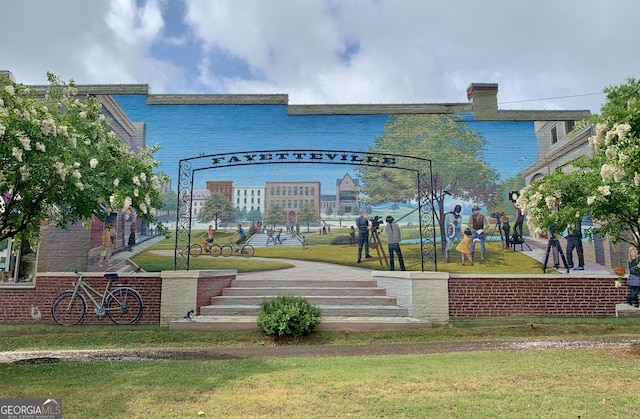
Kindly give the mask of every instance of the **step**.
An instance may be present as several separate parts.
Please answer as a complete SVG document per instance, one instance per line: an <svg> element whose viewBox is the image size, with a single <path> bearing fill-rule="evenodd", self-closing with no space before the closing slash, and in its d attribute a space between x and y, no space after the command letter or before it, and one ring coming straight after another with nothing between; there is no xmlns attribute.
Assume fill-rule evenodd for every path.
<svg viewBox="0 0 640 419"><path fill-rule="evenodd" d="M234 279L231 284L232 288L238 287L243 288L254 287L258 288L271 287L275 287L279 288L286 287L345 287L349 288L356 287L364 287L377 288L377 282L372 280L342 279L338 278L330 279L316 279L310 278L306 279L294 278L283 278L264 280L266 279L254 279L246 277Z"/></svg>
<svg viewBox="0 0 640 419"><path fill-rule="evenodd" d="M407 317L347 317L339 316L327 317L323 316L322 320L316 329L319 331L345 331L345 332L356 331L395 330L432 328L432 322L425 320L420 320ZM257 320L257 316L205 316L201 315L195 317L192 321L184 320L170 322L169 326L169 330L198 331L237 331L241 330L258 331Z"/></svg>
<svg viewBox="0 0 640 419"><path fill-rule="evenodd" d="M386 290L382 288L356 287L264 287L260 288L256 287L231 287L223 290L223 296L269 295L313 296L332 296L336 295L341 296L382 296L386 295Z"/></svg>
<svg viewBox="0 0 640 419"><path fill-rule="evenodd" d="M336 316L349 317L408 317L408 309L393 305L379 306L327 305L319 305L322 315L334 317ZM244 304L229 305L218 305L204 306L200 308L200 315L207 316L257 316L260 310L260 306L251 304L243 305Z"/></svg>
<svg viewBox="0 0 640 419"><path fill-rule="evenodd" d="M637 308L626 303L619 303L615 305L616 313L616 317L640 317L640 308Z"/></svg>
<svg viewBox="0 0 640 419"><path fill-rule="evenodd" d="M349 305L356 306L396 306L396 299L385 295L381 296L364 296L359 298L351 296L337 295L330 296L322 295L311 296L303 295L310 304L320 306L345 306ZM221 296L211 298L211 305L253 305L260 306L263 301L274 299L280 295L270 290L268 294L260 295Z"/></svg>

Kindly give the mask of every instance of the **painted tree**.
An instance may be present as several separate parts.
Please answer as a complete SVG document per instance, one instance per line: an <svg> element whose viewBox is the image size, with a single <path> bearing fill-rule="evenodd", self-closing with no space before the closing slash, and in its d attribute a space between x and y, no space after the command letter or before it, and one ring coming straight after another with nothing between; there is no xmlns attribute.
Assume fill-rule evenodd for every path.
<svg viewBox="0 0 640 419"><path fill-rule="evenodd" d="M440 227L441 237L444 237L444 201L448 192L452 197L482 204L491 202L497 191L498 173L482 159L486 143L480 133L470 129L467 124L447 115L393 115L385 125L383 135L379 136L369 151L405 155L430 159L432 163L433 184L429 183L428 167L418 163L412 168L420 172L421 181L420 190L428 197L433 199L437 211L436 216ZM358 168L362 192L367 203L374 204L389 202L404 202L417 199L416 177L414 172L388 168L381 169L363 166Z"/></svg>
<svg viewBox="0 0 640 419"><path fill-rule="evenodd" d="M313 221L318 221L318 214L316 210L310 205L306 204L301 207L298 212L297 217L298 222L307 225L307 232L309 232L310 224Z"/></svg>
<svg viewBox="0 0 640 419"><path fill-rule="evenodd" d="M588 216L594 221L594 228L585 232L592 236L597 234L614 242L620 241L639 247L640 243L640 81L630 78L627 83L605 89L607 101L603 106L600 114L591 118L588 122L595 125L595 134L588 139L593 153L571 161L571 170L566 172L556 171L524 188L516 204L528 213L528 222L539 231L554 228L563 229L569 224ZM561 203L558 208L552 202Z"/></svg>
<svg viewBox="0 0 640 419"><path fill-rule="evenodd" d="M274 226L281 225L285 224L286 220L286 215L284 210L281 206L276 204L269 207L265 213L264 224L266 225L270 225Z"/></svg>
<svg viewBox="0 0 640 419"><path fill-rule="evenodd" d="M11 237L34 238L38 237L41 220L49 219L62 229L72 223L97 217L104 220L111 210L130 209L149 222L155 222L155 208L162 207L161 186L167 181L163 174L154 174L154 169L160 164L151 157L157 147L146 149L135 155L128 146L118 139L102 111L102 103L94 96L80 97L72 80L68 85L49 72L49 85L45 97L38 97L34 90L0 75L0 195L0 241Z"/></svg>
<svg viewBox="0 0 640 419"><path fill-rule="evenodd" d="M229 200L224 195L215 193L208 197L205 201L198 215L198 221L204 223L214 222L214 227L217 231L219 222L232 222L236 220L237 214L237 210Z"/></svg>

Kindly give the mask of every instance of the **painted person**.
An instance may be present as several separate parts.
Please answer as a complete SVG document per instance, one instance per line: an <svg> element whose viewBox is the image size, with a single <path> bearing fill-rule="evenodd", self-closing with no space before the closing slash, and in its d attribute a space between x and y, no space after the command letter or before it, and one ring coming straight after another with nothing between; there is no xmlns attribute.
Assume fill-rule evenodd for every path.
<svg viewBox="0 0 640 419"><path fill-rule="evenodd" d="M467 227L464 231L464 235L462 240L455 249L461 254L461 264L465 266L465 258L469 261L472 266L473 264L473 257L472 253L471 248L473 242L471 229Z"/></svg>
<svg viewBox="0 0 640 419"><path fill-rule="evenodd" d="M476 203L472 209L472 215L469 222L472 235L472 241L470 249L473 256L475 250L476 242L480 242L481 253L481 257L483 261L485 258L486 249L485 245L486 231L490 224L486 216L480 213L481 209Z"/></svg>
<svg viewBox="0 0 640 419"><path fill-rule="evenodd" d="M462 224L461 205L455 205L453 211L447 212L444 219L446 238L446 245L445 250L446 260L447 264L450 260L450 253L452 246L455 241L461 242Z"/></svg>
<svg viewBox="0 0 640 419"><path fill-rule="evenodd" d="M630 293L626 297L628 304L636 307L640 306L639 302L640 284L640 267L638 266L640 261L638 257L638 251L636 247L629 247L628 252L628 268L629 274L627 280L627 285L630 289Z"/></svg>
<svg viewBox="0 0 640 419"><path fill-rule="evenodd" d="M391 216L387 216L385 220L387 223L381 235L387 236L388 240L389 264L391 272L395 270L394 253L397 255L399 265L401 271L406 271L404 262L400 247L400 242L402 237L400 226L394 222L394 218Z"/></svg>
<svg viewBox="0 0 640 419"><path fill-rule="evenodd" d="M356 226L359 232L358 237L358 244L357 263L361 263L361 258L363 247L364 249L366 258L372 258L369 251L369 234L370 228L369 221L367 217L367 213L364 209L360 211L360 215L356 219Z"/></svg>

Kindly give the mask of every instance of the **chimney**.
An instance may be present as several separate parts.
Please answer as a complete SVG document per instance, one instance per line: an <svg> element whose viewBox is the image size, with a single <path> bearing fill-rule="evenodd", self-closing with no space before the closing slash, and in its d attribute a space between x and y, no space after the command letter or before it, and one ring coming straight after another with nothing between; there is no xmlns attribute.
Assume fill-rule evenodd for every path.
<svg viewBox="0 0 640 419"><path fill-rule="evenodd" d="M11 72L7 70L0 70L0 77L4 76L5 77L6 77L13 82L15 82L15 78Z"/></svg>
<svg viewBox="0 0 640 419"><path fill-rule="evenodd" d="M473 112L476 119L490 119L496 116L498 112L497 101L498 83L472 83L467 89L467 98L472 104Z"/></svg>

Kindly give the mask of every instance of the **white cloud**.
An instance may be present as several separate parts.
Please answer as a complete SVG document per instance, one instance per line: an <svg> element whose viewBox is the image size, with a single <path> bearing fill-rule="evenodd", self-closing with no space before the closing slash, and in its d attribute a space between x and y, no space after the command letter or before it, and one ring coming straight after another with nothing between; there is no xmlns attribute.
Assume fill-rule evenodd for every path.
<svg viewBox="0 0 640 419"><path fill-rule="evenodd" d="M154 92L251 93L289 93L290 103L394 103L465 102L465 88L472 82L499 82L501 108L557 108L598 110L605 96L578 96L572 99L509 103L530 99L583 95L600 92L605 87L622 83L629 77L639 77L640 57L635 52L640 37L633 29L640 14L640 2L629 0L606 2L598 0L496 0L485 2L474 0L427 1L421 0L182 0L107 0L98 2L82 0L5 1L2 15L9 16L0 27L0 67L11 70L20 82L45 83L46 70L81 83L149 83Z"/></svg>

